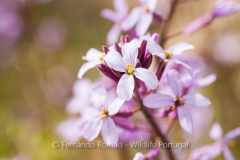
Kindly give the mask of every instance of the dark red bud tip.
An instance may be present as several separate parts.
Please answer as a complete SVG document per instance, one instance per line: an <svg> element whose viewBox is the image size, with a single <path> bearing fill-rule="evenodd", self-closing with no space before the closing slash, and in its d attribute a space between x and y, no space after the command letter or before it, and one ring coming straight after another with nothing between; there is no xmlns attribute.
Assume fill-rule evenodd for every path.
<svg viewBox="0 0 240 160"><path fill-rule="evenodd" d="M98 67L99 69L103 74L116 82L120 81L119 80L119 78L114 75L112 71L108 66L104 64L100 64Z"/></svg>
<svg viewBox="0 0 240 160"><path fill-rule="evenodd" d="M145 56L142 62L142 67L148 69L152 63L153 56L152 55L149 51Z"/></svg>
<svg viewBox="0 0 240 160"><path fill-rule="evenodd" d="M158 80L160 80L165 69L166 65L166 63L162 60L161 59L157 67L155 74L157 76Z"/></svg>
<svg viewBox="0 0 240 160"><path fill-rule="evenodd" d="M120 39L120 43L122 47L125 43L125 39L123 35L121 35Z"/></svg>
<svg viewBox="0 0 240 160"><path fill-rule="evenodd" d="M137 68L141 67L141 63L139 59L137 59L136 62L136 68Z"/></svg>
<svg viewBox="0 0 240 160"><path fill-rule="evenodd" d="M120 79L122 77L123 73L121 72L116 71L112 69L111 68L112 73L117 77Z"/></svg>
<svg viewBox="0 0 240 160"><path fill-rule="evenodd" d="M102 46L102 49L105 54L107 54L110 50L109 51L108 47L104 46Z"/></svg>
<svg viewBox="0 0 240 160"><path fill-rule="evenodd" d="M121 51L121 47L119 46L117 42L115 42L114 47L117 52L118 52L122 55Z"/></svg>
<svg viewBox="0 0 240 160"><path fill-rule="evenodd" d="M130 39L128 35L126 35L125 38L125 43L129 43L130 41Z"/></svg>
<svg viewBox="0 0 240 160"><path fill-rule="evenodd" d="M141 61L144 57L146 50L147 45L147 41L145 40L143 40L140 47L141 51L141 57L139 57L139 58Z"/></svg>

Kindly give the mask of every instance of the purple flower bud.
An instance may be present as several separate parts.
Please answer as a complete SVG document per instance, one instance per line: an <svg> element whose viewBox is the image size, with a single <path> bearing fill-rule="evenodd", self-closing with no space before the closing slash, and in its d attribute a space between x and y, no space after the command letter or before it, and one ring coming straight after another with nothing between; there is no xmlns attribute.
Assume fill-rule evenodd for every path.
<svg viewBox="0 0 240 160"><path fill-rule="evenodd" d="M239 9L239 6L235 3L231 1L223 0L222 1L218 1L215 5L212 13L213 17L221 17L228 16L235 13L239 11L240 7Z"/></svg>
<svg viewBox="0 0 240 160"><path fill-rule="evenodd" d="M157 42L158 38L159 38L159 34L155 33L151 36L154 41Z"/></svg>
<svg viewBox="0 0 240 160"><path fill-rule="evenodd" d="M113 119L116 125L117 125L125 129L130 130L135 130L137 128L135 124L131 122L126 120L127 119L116 117L113 118Z"/></svg>
<svg viewBox="0 0 240 160"><path fill-rule="evenodd" d="M122 47L125 43L125 39L123 35L121 35L120 42L120 43Z"/></svg>
<svg viewBox="0 0 240 160"><path fill-rule="evenodd" d="M150 159L156 158L158 155L159 153L160 155L160 149L158 148L152 148L147 154L147 158Z"/></svg>
<svg viewBox="0 0 240 160"><path fill-rule="evenodd" d="M147 41L145 40L143 40L140 47L141 52L138 54L138 59L142 60L144 57L146 51Z"/></svg>
<svg viewBox="0 0 240 160"><path fill-rule="evenodd" d="M120 81L119 80L119 78L115 76L112 72L112 71L109 67L104 64L100 64L98 67L99 69L103 74L116 82Z"/></svg>
<svg viewBox="0 0 240 160"><path fill-rule="evenodd" d="M122 56L121 52L121 48L116 41L114 45L115 50L121 54Z"/></svg>
<svg viewBox="0 0 240 160"><path fill-rule="evenodd" d="M117 77L120 79L122 77L123 73L121 72L116 71L112 69L111 68L112 73Z"/></svg>
<svg viewBox="0 0 240 160"><path fill-rule="evenodd" d="M138 50L138 57L136 58L141 59L142 55L141 49L139 47Z"/></svg>
<svg viewBox="0 0 240 160"><path fill-rule="evenodd" d="M130 41L129 36L127 34L125 37L125 43L129 43Z"/></svg>
<svg viewBox="0 0 240 160"><path fill-rule="evenodd" d="M182 33L188 35L190 35L194 33L203 27L208 24L213 20L213 16L210 14L206 14L202 16L192 22L183 29Z"/></svg>
<svg viewBox="0 0 240 160"><path fill-rule="evenodd" d="M161 110L160 111L159 116L160 118L164 118L168 117L169 113L173 110L171 108L173 107L167 107Z"/></svg>
<svg viewBox="0 0 240 160"><path fill-rule="evenodd" d="M144 68L148 69L150 66L152 62L153 56L149 51L145 56L142 62L142 68Z"/></svg>
<svg viewBox="0 0 240 160"><path fill-rule="evenodd" d="M155 13L154 11L153 16L153 22L158 23L162 21L163 20L162 15L158 14L160 13Z"/></svg>
<svg viewBox="0 0 240 160"><path fill-rule="evenodd" d="M133 112L129 109L128 108L123 110L118 111L118 114L117 112L116 116L123 117L127 118L133 115Z"/></svg>
<svg viewBox="0 0 240 160"><path fill-rule="evenodd" d="M102 49L105 54L107 54L110 50L109 51L108 47L104 46L102 46Z"/></svg>
<svg viewBox="0 0 240 160"><path fill-rule="evenodd" d="M136 68L137 68L141 67L141 63L139 59L137 59L136 62Z"/></svg>
<svg viewBox="0 0 240 160"><path fill-rule="evenodd" d="M162 60L161 59L157 67L155 74L157 76L158 80L160 80L165 69L166 65L166 63Z"/></svg>

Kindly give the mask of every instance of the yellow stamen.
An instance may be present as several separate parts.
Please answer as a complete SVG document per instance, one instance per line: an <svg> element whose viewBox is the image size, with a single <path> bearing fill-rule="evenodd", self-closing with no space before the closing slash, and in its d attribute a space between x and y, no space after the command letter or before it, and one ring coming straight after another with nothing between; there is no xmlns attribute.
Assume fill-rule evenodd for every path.
<svg viewBox="0 0 240 160"><path fill-rule="evenodd" d="M104 118L108 117L108 113L105 109L105 106L104 108L103 106L101 114L101 119L104 120Z"/></svg>
<svg viewBox="0 0 240 160"><path fill-rule="evenodd" d="M133 75L134 71L135 73L135 68L134 70L131 64L127 64L127 73L125 73L129 75Z"/></svg>
<svg viewBox="0 0 240 160"><path fill-rule="evenodd" d="M102 62L104 57L105 57L105 53L103 53L99 58Z"/></svg>
<svg viewBox="0 0 240 160"><path fill-rule="evenodd" d="M185 103L181 97L176 96L176 99L178 100L176 100L180 105L184 105Z"/></svg>
<svg viewBox="0 0 240 160"><path fill-rule="evenodd" d="M227 145L229 146L227 147L231 147L235 145L236 143L236 141L234 140L230 140L232 141L229 141Z"/></svg>
<svg viewBox="0 0 240 160"><path fill-rule="evenodd" d="M145 12L149 12L149 9L147 5L144 5L143 8L144 13Z"/></svg>
<svg viewBox="0 0 240 160"><path fill-rule="evenodd" d="M170 59L171 58L173 54L171 52L165 51L164 52L166 59Z"/></svg>
<svg viewBox="0 0 240 160"><path fill-rule="evenodd" d="M173 107L172 105L172 110L175 110L176 108L175 104Z"/></svg>

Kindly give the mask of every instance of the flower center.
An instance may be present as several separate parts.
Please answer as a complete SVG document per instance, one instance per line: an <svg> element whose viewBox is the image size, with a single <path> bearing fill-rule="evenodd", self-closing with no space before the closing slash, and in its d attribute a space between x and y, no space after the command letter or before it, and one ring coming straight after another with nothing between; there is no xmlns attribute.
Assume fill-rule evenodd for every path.
<svg viewBox="0 0 240 160"><path fill-rule="evenodd" d="M99 58L102 62L104 57L105 57L105 53L103 53Z"/></svg>
<svg viewBox="0 0 240 160"><path fill-rule="evenodd" d="M177 106L184 105L185 103L181 97L176 96L176 99L175 104L176 105L172 106L172 110L175 110Z"/></svg>
<svg viewBox="0 0 240 160"><path fill-rule="evenodd" d="M166 59L170 59L171 58L173 54L171 52L165 51L164 52Z"/></svg>
<svg viewBox="0 0 240 160"><path fill-rule="evenodd" d="M104 118L108 117L108 113L105 109L105 107L103 107L101 113L101 117L100 117L103 121L104 119Z"/></svg>
<svg viewBox="0 0 240 160"><path fill-rule="evenodd" d="M135 68L134 70L131 64L127 64L127 74L129 75L133 75L133 73L135 72Z"/></svg>
<svg viewBox="0 0 240 160"><path fill-rule="evenodd" d="M149 9L147 5L143 5L145 6L141 6L143 7L143 11L147 13L148 11L149 13Z"/></svg>

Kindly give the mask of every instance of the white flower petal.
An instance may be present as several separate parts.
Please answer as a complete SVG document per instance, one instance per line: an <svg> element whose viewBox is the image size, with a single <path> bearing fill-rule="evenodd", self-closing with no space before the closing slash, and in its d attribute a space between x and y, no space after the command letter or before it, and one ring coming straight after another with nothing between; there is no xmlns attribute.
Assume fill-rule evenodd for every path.
<svg viewBox="0 0 240 160"><path fill-rule="evenodd" d="M192 45L187 43L179 43L175 45L174 45L167 49L167 51L168 51L174 54L175 55L181 54L183 52L187 50L190 50L196 48Z"/></svg>
<svg viewBox="0 0 240 160"><path fill-rule="evenodd" d="M134 88L135 85L133 76L131 75L124 74L120 79L117 86L117 91L118 97L122 99L123 101L127 101L131 99L132 97L133 92Z"/></svg>
<svg viewBox="0 0 240 160"><path fill-rule="evenodd" d="M122 21L121 26L124 31L127 31L133 28L134 26L138 21L140 17L143 12L143 11L142 7L136 7L133 9L132 10L126 18Z"/></svg>
<svg viewBox="0 0 240 160"><path fill-rule="evenodd" d="M113 1L114 3L114 9L119 13L122 15L127 15L128 11L128 5L127 0L115 0Z"/></svg>
<svg viewBox="0 0 240 160"><path fill-rule="evenodd" d="M226 146L224 146L223 151L225 159L226 160L235 160L235 158L233 154L231 153L230 149Z"/></svg>
<svg viewBox="0 0 240 160"><path fill-rule="evenodd" d="M182 92L183 86L182 82L181 77L177 71L175 70L171 70L169 71L168 72L168 73L167 77L168 83L172 90L174 94L180 97L182 96Z"/></svg>
<svg viewBox="0 0 240 160"><path fill-rule="evenodd" d="M113 10L107 9L105 9L101 11L101 15L102 17L111 21L116 22L116 21L118 17L118 16Z"/></svg>
<svg viewBox="0 0 240 160"><path fill-rule="evenodd" d="M158 0L148 0L147 3L148 3L148 7L151 12L154 12L157 5Z"/></svg>
<svg viewBox="0 0 240 160"><path fill-rule="evenodd" d="M78 78L81 79L82 77L86 72L87 71L92 68L93 68L97 65L102 63L100 60L98 61L91 61L83 64L78 73Z"/></svg>
<svg viewBox="0 0 240 160"><path fill-rule="evenodd" d="M150 36L141 36L139 39L140 41L145 40L147 41L147 50L149 51L154 55L156 55L156 53L164 53L164 51L161 46L156 43ZM165 58L165 55L164 56Z"/></svg>
<svg viewBox="0 0 240 160"><path fill-rule="evenodd" d="M156 75L151 71L144 68L136 68L136 71L134 73L135 76L142 81L149 87L153 90L155 90L158 86L159 83Z"/></svg>
<svg viewBox="0 0 240 160"><path fill-rule="evenodd" d="M115 124L111 117L108 117L103 120L102 131L102 136L104 140L104 142L108 145L116 145L118 142L118 138L117 129Z"/></svg>
<svg viewBox="0 0 240 160"><path fill-rule="evenodd" d="M148 13L150 12L146 13L143 13L139 21L136 26L136 34L139 36L143 36L147 31L152 22L153 18L153 17L152 13Z"/></svg>
<svg viewBox="0 0 240 160"><path fill-rule="evenodd" d="M83 137L89 141L91 141L95 139L99 134L102 127L102 120L100 119L100 115L98 118L98 116L96 117L89 122L88 122L84 128L83 135Z"/></svg>
<svg viewBox="0 0 240 160"><path fill-rule="evenodd" d="M212 127L209 133L210 138L217 141L218 139L219 141L222 137L223 132L221 127L219 123L214 123L212 126Z"/></svg>
<svg viewBox="0 0 240 160"><path fill-rule="evenodd" d="M101 52L98 50L94 48L91 48L91 50L90 48L86 54L87 55L82 57L83 60L92 61L100 61L100 58L103 54L103 52Z"/></svg>
<svg viewBox="0 0 240 160"><path fill-rule="evenodd" d="M100 109L101 108L106 106L104 106L106 99L107 95L107 91L106 91L105 87L101 86L97 86L99 87L94 88L91 95L91 98L90 98L92 102L93 102L95 107Z"/></svg>
<svg viewBox="0 0 240 160"><path fill-rule="evenodd" d="M202 95L197 93L198 94L187 94L182 97L182 98L186 105L190 105L196 107L205 107L211 104L211 101Z"/></svg>
<svg viewBox="0 0 240 160"><path fill-rule="evenodd" d="M173 58L169 59L174 62L183 66L191 76L193 75L193 71L192 67L191 67L185 63L184 63L177 59Z"/></svg>
<svg viewBox="0 0 240 160"><path fill-rule="evenodd" d="M230 131L227 133L225 135L223 139L224 143L226 144L231 140L236 138L240 136L240 127L239 127L235 129Z"/></svg>
<svg viewBox="0 0 240 160"><path fill-rule="evenodd" d="M114 50L110 50L106 56L105 55L104 60L108 66L115 70L120 72L124 72L126 71L126 67L122 57L118 52Z"/></svg>
<svg viewBox="0 0 240 160"><path fill-rule="evenodd" d="M143 100L143 103L146 107L151 108L157 108L164 107L173 106L174 104L174 98L168 95L162 94L149 94L151 95L147 95Z"/></svg>
<svg viewBox="0 0 240 160"><path fill-rule="evenodd" d="M140 152L137 152L134 157L133 160L144 160L145 158L144 154Z"/></svg>
<svg viewBox="0 0 240 160"><path fill-rule="evenodd" d="M108 46L114 45L114 43L118 41L120 35L122 30L121 31L121 26L120 28L119 24L115 23L117 24L114 24L110 30L107 35L107 42Z"/></svg>
<svg viewBox="0 0 240 160"><path fill-rule="evenodd" d="M134 42L136 41L132 41L128 43L125 43L122 47L122 53L124 61L127 64L125 65L130 64L131 64L134 69L136 65L136 62L138 54L138 48L136 43Z"/></svg>
<svg viewBox="0 0 240 160"><path fill-rule="evenodd" d="M113 102L108 105L106 109L108 111L108 115L113 115L117 113L125 101L124 101L118 97L114 99Z"/></svg>
<svg viewBox="0 0 240 160"><path fill-rule="evenodd" d="M183 106L179 106L177 109L178 113L178 116L180 124L184 130L191 134L193 134L193 124L191 115L188 110L184 107Z"/></svg>

